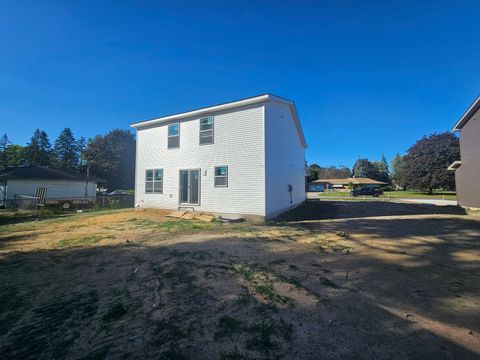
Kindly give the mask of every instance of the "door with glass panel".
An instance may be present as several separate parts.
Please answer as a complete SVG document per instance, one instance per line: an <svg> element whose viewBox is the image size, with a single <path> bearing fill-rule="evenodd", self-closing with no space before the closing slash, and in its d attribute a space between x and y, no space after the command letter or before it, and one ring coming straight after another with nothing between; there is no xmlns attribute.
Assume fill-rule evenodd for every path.
<svg viewBox="0 0 480 360"><path fill-rule="evenodd" d="M196 205L200 205L200 169L191 169L189 170L180 170L179 174L180 176L180 180L179 184L180 188L180 195L179 200L180 204Z"/></svg>

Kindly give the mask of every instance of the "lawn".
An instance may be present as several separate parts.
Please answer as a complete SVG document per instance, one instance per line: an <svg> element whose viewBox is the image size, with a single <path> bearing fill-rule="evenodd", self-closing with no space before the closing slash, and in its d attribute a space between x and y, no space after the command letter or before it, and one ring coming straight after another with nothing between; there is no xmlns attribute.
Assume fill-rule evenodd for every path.
<svg viewBox="0 0 480 360"><path fill-rule="evenodd" d="M452 200L456 200L456 196L455 192L442 191L434 192L430 194L424 192L404 191L385 191L383 197L390 198L404 198L427 199L437 199ZM319 193L319 197L350 197L349 192L323 192Z"/></svg>
<svg viewBox="0 0 480 360"><path fill-rule="evenodd" d="M480 353L479 280L480 218L462 214L459 209L405 204L353 202L349 203L311 202L273 222L263 225L213 223L169 218L162 210L120 210L78 214L39 216L29 213L0 213L0 357L7 359L33 358L78 359L273 359L352 358L361 354L365 358L473 358Z"/></svg>
<svg viewBox="0 0 480 360"><path fill-rule="evenodd" d="M406 198L429 199L437 199L452 200L456 200L456 193L448 191L434 191L432 195L424 192L404 191L385 191L384 194L385 197L396 198Z"/></svg>

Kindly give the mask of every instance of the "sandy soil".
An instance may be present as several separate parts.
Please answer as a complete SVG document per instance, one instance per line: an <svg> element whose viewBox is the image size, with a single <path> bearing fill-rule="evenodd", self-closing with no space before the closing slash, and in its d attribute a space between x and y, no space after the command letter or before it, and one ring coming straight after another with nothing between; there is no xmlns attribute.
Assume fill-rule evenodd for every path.
<svg viewBox="0 0 480 360"><path fill-rule="evenodd" d="M113 359L122 358L145 359L255 359L262 358L311 359L433 358L444 359L480 359L480 217L464 214L455 208L385 203L318 202L312 201L272 223L262 226L208 223L167 218L164 212L127 210L104 213L34 219L28 217L0 215L0 359Z"/></svg>

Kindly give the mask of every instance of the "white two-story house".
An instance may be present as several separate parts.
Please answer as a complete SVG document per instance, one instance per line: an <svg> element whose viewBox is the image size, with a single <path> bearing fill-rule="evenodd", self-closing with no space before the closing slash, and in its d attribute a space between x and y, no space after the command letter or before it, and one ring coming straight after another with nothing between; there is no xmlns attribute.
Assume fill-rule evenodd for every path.
<svg viewBox="0 0 480 360"><path fill-rule="evenodd" d="M307 146L294 102L270 94L266 94L245 99L136 123L131 125L137 131L135 203L137 207L169 209L182 209L206 212L227 216L239 215L252 220L266 220L297 206L305 201L305 150Z"/></svg>

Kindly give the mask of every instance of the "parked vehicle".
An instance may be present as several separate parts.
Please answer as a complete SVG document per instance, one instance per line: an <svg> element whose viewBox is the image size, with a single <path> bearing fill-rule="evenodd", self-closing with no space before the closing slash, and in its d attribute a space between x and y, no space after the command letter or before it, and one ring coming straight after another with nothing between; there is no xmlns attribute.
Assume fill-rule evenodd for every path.
<svg viewBox="0 0 480 360"><path fill-rule="evenodd" d="M355 189L350 192L350 195L354 197L367 195L368 196L379 197L377 196L383 195L383 191L379 189L373 188L358 188L360 189Z"/></svg>

